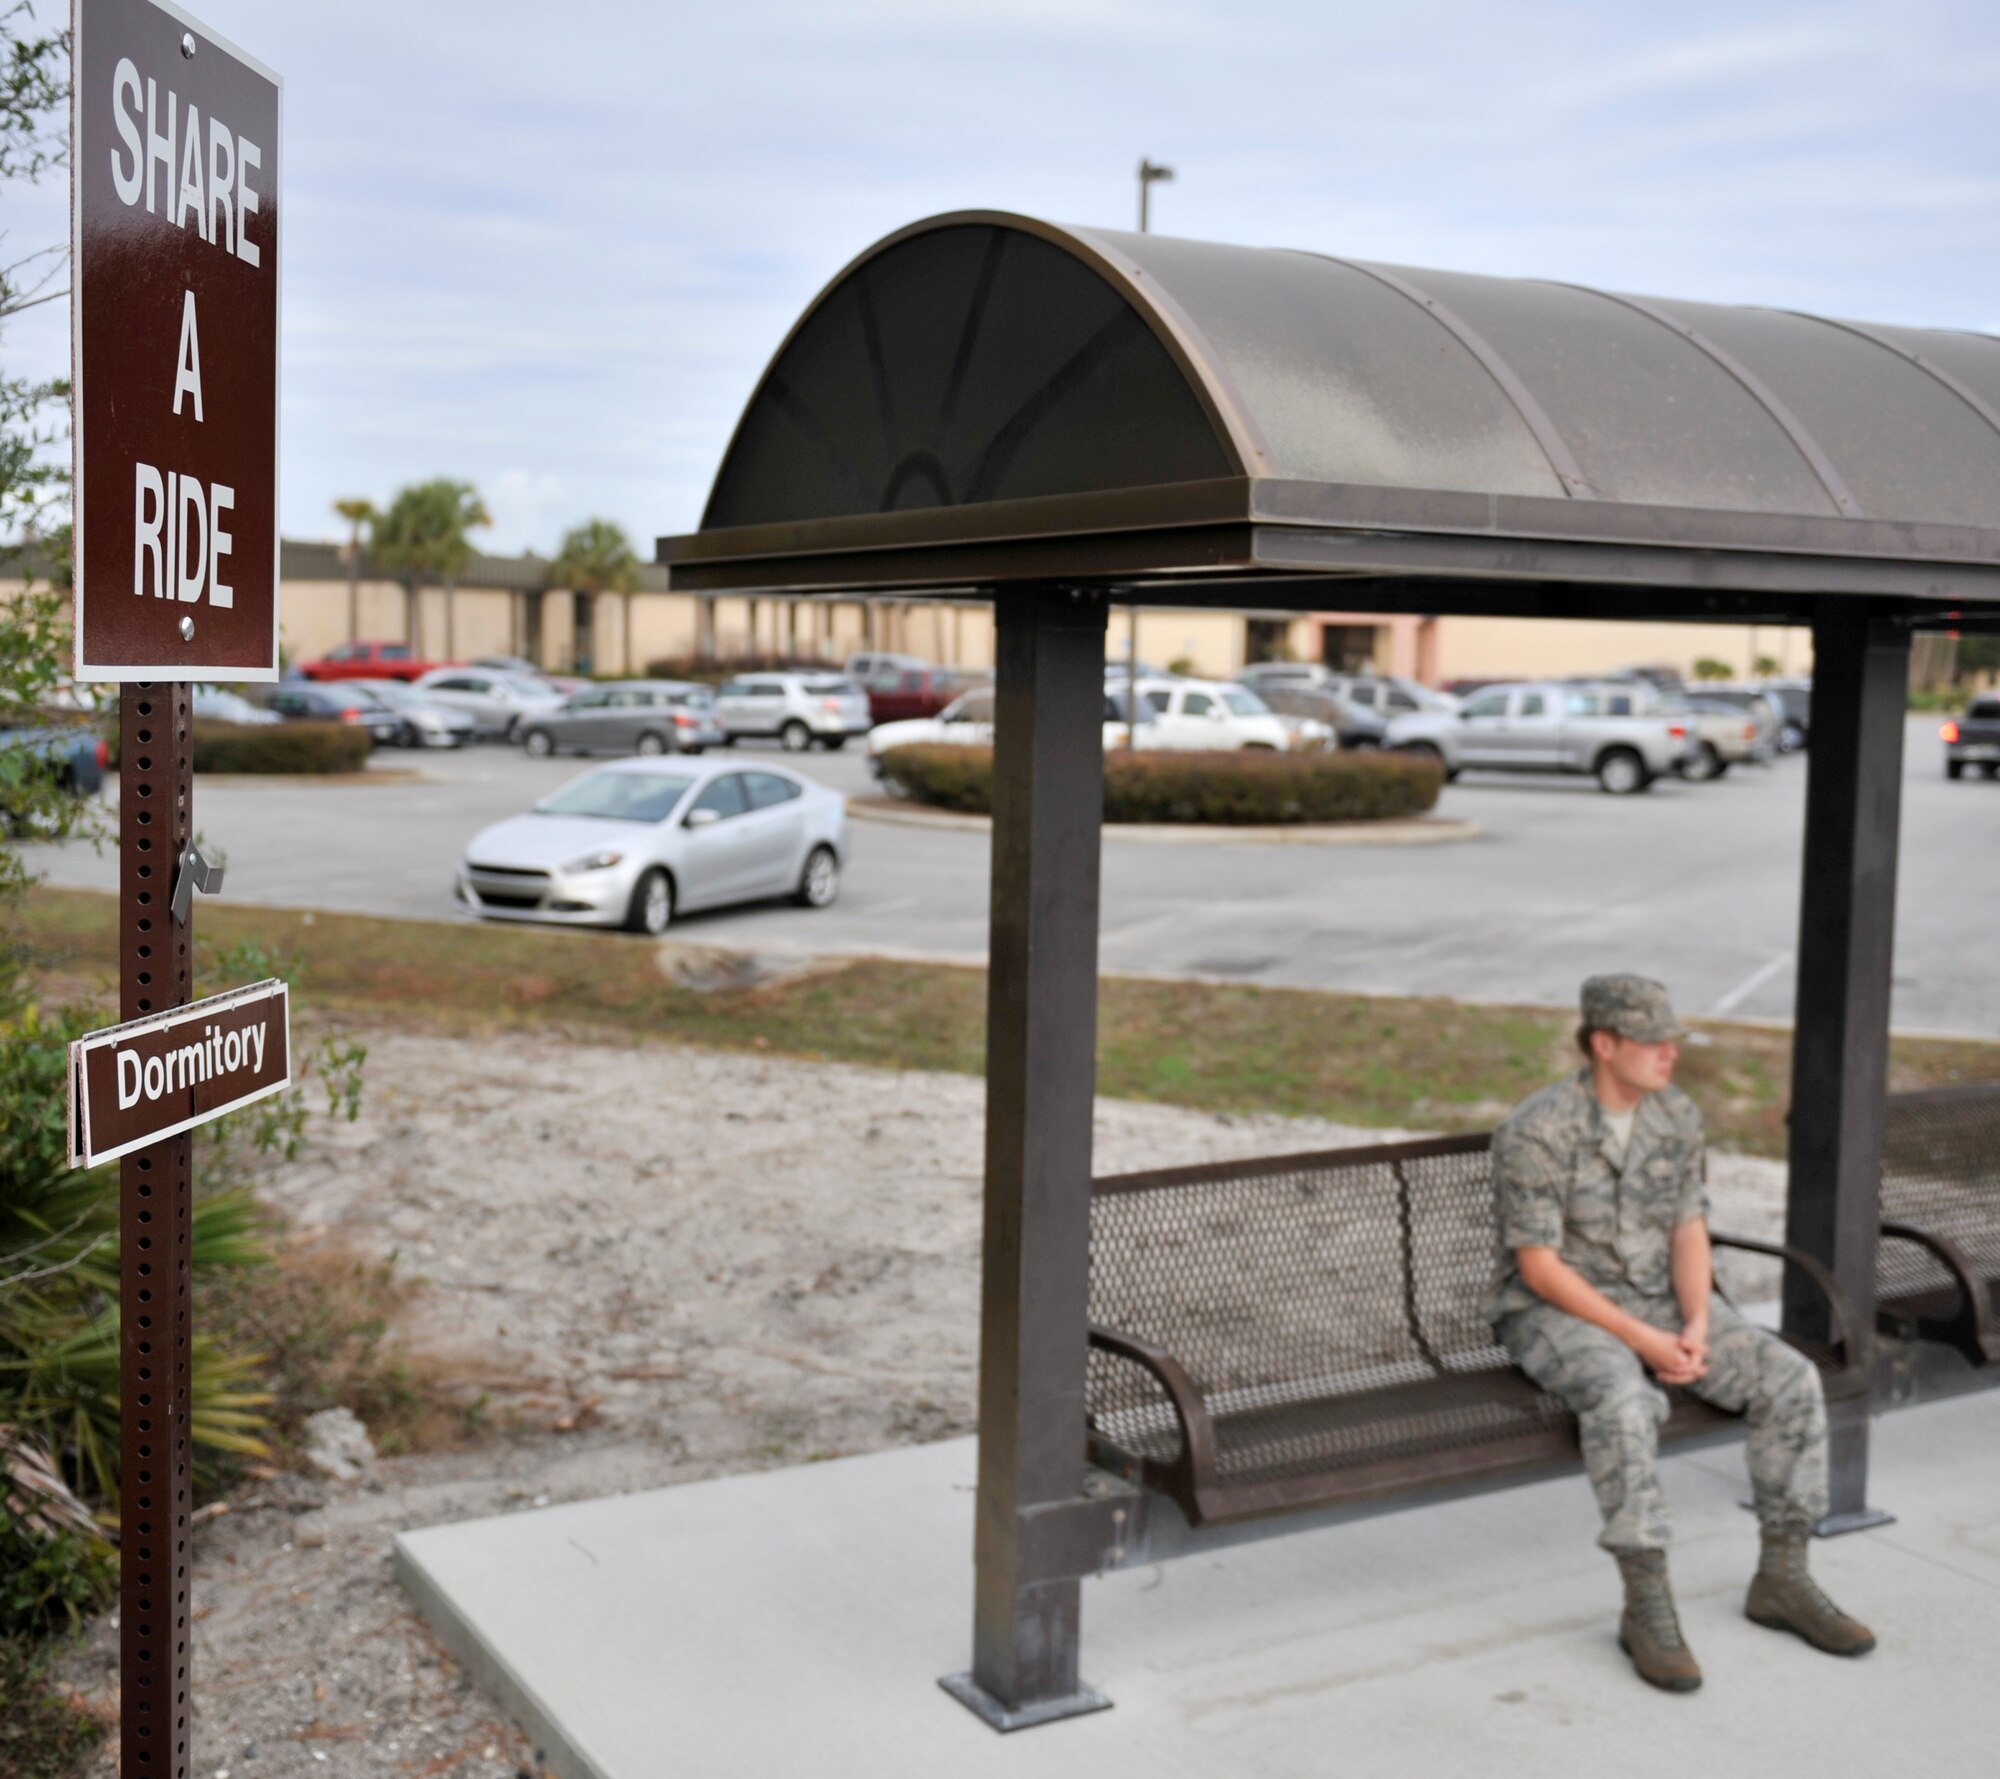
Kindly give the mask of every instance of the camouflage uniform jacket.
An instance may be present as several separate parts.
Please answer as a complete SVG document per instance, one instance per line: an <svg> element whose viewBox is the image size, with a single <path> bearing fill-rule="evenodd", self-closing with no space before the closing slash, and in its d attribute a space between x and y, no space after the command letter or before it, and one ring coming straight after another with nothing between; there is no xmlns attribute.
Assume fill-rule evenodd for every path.
<svg viewBox="0 0 2000 1779"><path fill-rule="evenodd" d="M1617 1298L1672 1299L1671 1234L1679 1223L1707 1216L1701 1116L1689 1097L1672 1087L1645 1097L1637 1109L1628 1151L1620 1168L1603 1152L1611 1137L1587 1067L1526 1099L1496 1130L1491 1144L1498 1245L1494 1278L1483 1307L1492 1322L1542 1301L1520 1277L1514 1250L1545 1245L1593 1285Z"/></svg>

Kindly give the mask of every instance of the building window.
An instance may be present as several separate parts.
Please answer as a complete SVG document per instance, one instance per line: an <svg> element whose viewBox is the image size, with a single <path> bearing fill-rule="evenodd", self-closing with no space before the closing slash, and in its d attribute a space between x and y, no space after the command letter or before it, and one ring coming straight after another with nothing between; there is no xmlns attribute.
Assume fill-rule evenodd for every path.
<svg viewBox="0 0 2000 1779"><path fill-rule="evenodd" d="M1291 625L1289 621L1251 618L1245 621L1245 645L1244 660L1247 665L1291 659L1289 637Z"/></svg>
<svg viewBox="0 0 2000 1779"><path fill-rule="evenodd" d="M1365 674L1374 670L1379 626L1372 625L1327 623L1321 626L1321 658L1325 665L1338 673Z"/></svg>

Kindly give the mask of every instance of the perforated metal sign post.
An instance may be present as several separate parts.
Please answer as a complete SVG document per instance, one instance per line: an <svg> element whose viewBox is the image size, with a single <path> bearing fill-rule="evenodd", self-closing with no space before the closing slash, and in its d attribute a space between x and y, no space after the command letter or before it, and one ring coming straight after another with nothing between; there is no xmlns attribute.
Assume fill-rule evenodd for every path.
<svg viewBox="0 0 2000 1779"><path fill-rule="evenodd" d="M74 0L72 199L76 673L83 680L275 680L277 660L281 85L277 76L172 6L153 0Z"/></svg>
<svg viewBox="0 0 2000 1779"><path fill-rule="evenodd" d="M192 844L192 680L276 678L281 86L276 76L174 6L153 0L72 0L72 171L75 671L79 681L120 681L121 1019L150 1026L191 999L192 889L214 884ZM86 1118L84 1154L121 1156L121 1771L129 1779L188 1779L190 1772L191 1369L190 1272L193 1104L158 1123L155 1141L94 1143ZM120 1125L114 1059L109 1124ZM135 1140L154 1134L125 1120Z"/></svg>

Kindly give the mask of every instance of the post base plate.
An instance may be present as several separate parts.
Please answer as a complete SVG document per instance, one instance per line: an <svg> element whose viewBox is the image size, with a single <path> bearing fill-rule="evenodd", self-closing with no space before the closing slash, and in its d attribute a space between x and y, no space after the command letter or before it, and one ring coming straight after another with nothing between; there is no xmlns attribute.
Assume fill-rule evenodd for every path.
<svg viewBox="0 0 2000 1779"><path fill-rule="evenodd" d="M938 1683L942 1689L994 1729L1003 1733L1108 1709L1113 1703L1106 1695L1092 1688L1080 1686L1075 1693L1012 1709L977 1683L969 1672L942 1677Z"/></svg>

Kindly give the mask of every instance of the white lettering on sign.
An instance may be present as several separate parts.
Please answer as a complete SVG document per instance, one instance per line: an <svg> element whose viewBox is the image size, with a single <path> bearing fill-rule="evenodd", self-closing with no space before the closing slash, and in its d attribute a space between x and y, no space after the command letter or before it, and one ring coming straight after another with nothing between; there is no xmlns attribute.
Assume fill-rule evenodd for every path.
<svg viewBox="0 0 2000 1779"><path fill-rule="evenodd" d="M185 230L191 214L198 235L254 267L261 265L261 251L247 236L248 219L262 208L251 177L261 170L262 149L212 114L207 121L205 152L200 110L190 102L182 119L178 95L170 88L162 94L152 76L142 78L130 57L118 60L112 79L113 117L121 145L110 150L112 176L119 199L129 207L142 207Z"/></svg>
<svg viewBox="0 0 2000 1779"><path fill-rule="evenodd" d="M200 423L203 418L199 344L196 305L192 289L184 291L184 305L172 411L176 416L180 415L184 395L192 395L194 419Z"/></svg>
<svg viewBox="0 0 2000 1779"><path fill-rule="evenodd" d="M194 476L162 471L150 464L135 461L133 580L134 596L151 595L187 603L206 601L214 608L233 609L233 587L222 579L224 558L232 553L234 539L222 523L235 507L235 489L222 483L208 484Z"/></svg>
<svg viewBox="0 0 2000 1779"><path fill-rule="evenodd" d="M263 1025L254 1025L239 1031L218 1034L215 1027L206 1027L199 1042L144 1059L130 1049L118 1049L115 1058L119 1110L128 1110L143 1100L154 1101L169 1093L183 1091L220 1076L247 1071L253 1076L262 1071L268 1033Z"/></svg>

